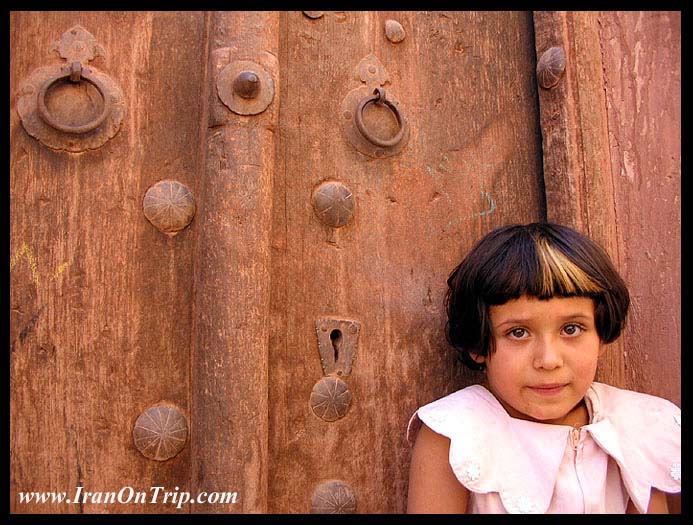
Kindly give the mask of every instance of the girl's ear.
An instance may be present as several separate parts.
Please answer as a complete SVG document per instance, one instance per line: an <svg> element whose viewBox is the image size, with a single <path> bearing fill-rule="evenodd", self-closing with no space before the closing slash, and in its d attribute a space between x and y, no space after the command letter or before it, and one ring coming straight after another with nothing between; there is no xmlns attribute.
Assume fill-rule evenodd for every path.
<svg viewBox="0 0 693 525"><path fill-rule="evenodd" d="M602 357L602 356L605 352L607 348L607 344L604 343L600 341L599 346L598 357Z"/></svg>
<svg viewBox="0 0 693 525"><path fill-rule="evenodd" d="M486 356L470 352L469 354L474 361L479 364L483 364L486 360Z"/></svg>

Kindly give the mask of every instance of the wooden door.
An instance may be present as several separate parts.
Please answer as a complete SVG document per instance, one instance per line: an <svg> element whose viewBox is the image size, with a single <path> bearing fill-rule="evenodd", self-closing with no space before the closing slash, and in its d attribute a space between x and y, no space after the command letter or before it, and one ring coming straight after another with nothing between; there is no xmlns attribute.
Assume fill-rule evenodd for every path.
<svg viewBox="0 0 693 525"><path fill-rule="evenodd" d="M305 511L315 489L335 507L352 489L360 512L401 512L405 510L409 448L404 435L409 416L419 406L465 380L465 373L454 365L453 354L444 352L442 301L448 272L482 232L508 221L535 221L544 215L531 16L527 13L328 13L314 20L295 13L284 14L280 63L290 64L283 73L278 167L274 184L272 314L274 324L270 341L270 458L269 511ZM383 159L363 155L342 138L343 101L350 91L361 88L372 77L390 80L382 86L399 100L411 131L406 145L400 153ZM316 320L333 318L360 323L356 353L350 375L341 377L353 398L346 417L327 423L308 411L312 390L324 375L317 346ZM354 195L354 219L336 231L321 222L311 208L311 196L328 181L342 184ZM387 38L386 21L395 19L404 29L406 37L396 44ZM367 123L384 137L392 136L397 128L377 130L375 119ZM349 485L329 485L331 479Z"/></svg>
<svg viewBox="0 0 693 525"><path fill-rule="evenodd" d="M443 337L445 278L478 236L499 225L558 217L543 173L556 151L542 145L545 97L536 84L537 16L523 12L16 12L11 14L11 348L11 512L109 513L286 512L401 512L405 509L410 448L404 438L408 418L418 406L482 378L456 364ZM104 111L104 90L112 99L106 123L84 133L52 129L47 120L75 127L95 122ZM71 499L79 489L78 503L21 501L21 494L64 490ZM391 107L362 102L381 88ZM402 139L393 146L377 145L402 129ZM70 84L70 74L88 79Z"/></svg>
<svg viewBox="0 0 693 525"><path fill-rule="evenodd" d="M75 496L77 489L95 493L120 492L126 486L138 491L156 486L188 488L193 454L189 444L171 461L147 459L133 445L133 427L141 413L162 403L178 408L191 426L191 347L194 322L194 266L195 228L187 227L172 238L158 230L143 216L143 197L158 180L175 180L196 193L200 170L199 150L203 135L201 94L204 90L205 33L205 16L201 13L14 12L11 16L11 101L10 266L11 503L13 512L79 513L124 512L176 512L176 505L162 504L163 495L146 504L95 503ZM83 64L106 74L121 91L126 108L116 135L95 148L88 142L100 129L81 135L58 132L37 120L30 129L55 147L48 146L30 134L20 121L19 106L42 89L33 76L37 68L58 68L67 61L59 55L76 46L70 38L83 35L77 25L94 35L95 43L84 35L76 47L86 48L91 42L95 57ZM75 85L59 84L48 95L47 108L70 125L89 124L102 112L103 98L84 82ZM64 491L75 503L21 504L19 491ZM78 108L75 120L61 104ZM66 32L64 45L49 50ZM127 500L127 488L119 500Z"/></svg>

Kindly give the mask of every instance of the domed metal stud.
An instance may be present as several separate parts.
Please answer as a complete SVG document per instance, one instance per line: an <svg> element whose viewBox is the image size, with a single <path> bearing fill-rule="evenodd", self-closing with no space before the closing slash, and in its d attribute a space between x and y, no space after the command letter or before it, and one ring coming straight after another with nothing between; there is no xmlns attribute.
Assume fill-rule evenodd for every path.
<svg viewBox="0 0 693 525"><path fill-rule="evenodd" d="M555 46L550 48L543 53L538 62L537 67L537 74L539 85L545 89L549 89L557 85L560 81L564 74L566 65L566 57L563 48Z"/></svg>
<svg viewBox="0 0 693 525"><path fill-rule="evenodd" d="M188 431L187 419L176 408L166 405L158 405L149 408L139 415L133 429L133 438L136 448L147 458L158 461L165 461L177 455L183 448L187 439Z"/></svg>
<svg viewBox="0 0 693 525"><path fill-rule="evenodd" d="M233 91L239 96L246 99L252 99L257 97L261 89L259 76L254 71L243 71L238 74L233 83Z"/></svg>
<svg viewBox="0 0 693 525"><path fill-rule="evenodd" d="M274 82L270 73L258 63L248 60L237 60L228 64L219 72L217 80L217 94L224 105L230 110L239 115L256 115L262 113L272 101L274 96Z"/></svg>
<svg viewBox="0 0 693 525"><path fill-rule="evenodd" d="M385 30L386 36L388 40L394 43L398 43L405 39L406 34L402 25L398 22L394 20L387 20L385 23Z"/></svg>
<svg viewBox="0 0 693 525"><path fill-rule="evenodd" d="M356 495L352 487L343 481L339 480L329 480L317 486L314 491L311 500L311 513L320 514L351 514L355 513L357 504Z"/></svg>
<svg viewBox="0 0 693 525"><path fill-rule="evenodd" d="M338 228L344 226L353 218L355 205L353 194L347 187L338 182L330 181L321 184L313 191L312 198L312 204L317 217L325 224L334 228Z"/></svg>
<svg viewBox="0 0 693 525"><path fill-rule="evenodd" d="M352 399L352 395L344 381L336 377L327 376L321 379L314 386L310 398L309 404L314 415L323 420L329 422L335 421L344 417L348 411L350 407Z"/></svg>
<svg viewBox="0 0 693 525"><path fill-rule="evenodd" d="M164 233L170 236L174 236L190 224L195 213L195 205L194 198L190 190L184 185L176 181L166 180L157 183L148 189L143 200L143 210L145 216L151 224Z"/></svg>

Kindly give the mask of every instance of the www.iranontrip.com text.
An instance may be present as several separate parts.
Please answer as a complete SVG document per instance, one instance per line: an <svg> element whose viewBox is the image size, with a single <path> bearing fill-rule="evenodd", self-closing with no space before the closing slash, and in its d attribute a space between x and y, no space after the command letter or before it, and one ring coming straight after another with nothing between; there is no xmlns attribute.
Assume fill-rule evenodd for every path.
<svg viewBox="0 0 693 525"><path fill-rule="evenodd" d="M235 504L238 500L238 492L200 492L193 496L189 491L180 491L178 486L172 491L160 486L151 486L148 491L136 490L132 487L125 486L116 491L86 491L83 486L78 486L71 497L67 492L19 492L19 499L21 504L37 503L42 504L129 504L167 504L174 505L179 509L186 505L197 504Z"/></svg>

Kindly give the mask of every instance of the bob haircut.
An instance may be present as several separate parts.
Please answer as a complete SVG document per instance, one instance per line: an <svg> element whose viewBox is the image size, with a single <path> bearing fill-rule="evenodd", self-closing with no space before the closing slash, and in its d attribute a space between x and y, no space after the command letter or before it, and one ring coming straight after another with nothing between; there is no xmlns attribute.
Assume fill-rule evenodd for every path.
<svg viewBox="0 0 693 525"><path fill-rule="evenodd" d="M446 325L446 338L458 353L459 359L472 370L483 370L486 364L474 362L469 353L487 356L495 350L488 307L502 304L526 294L544 300L555 297L587 296L595 301L595 321L598 334L602 343L610 343L617 339L625 323L630 301L628 289L606 253L598 244L569 227L550 223L532 223L525 225L509 225L493 230L484 236L452 272L447 280L448 288L445 303L448 319Z"/></svg>

